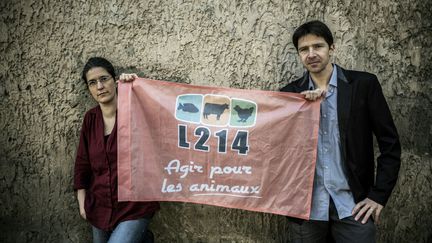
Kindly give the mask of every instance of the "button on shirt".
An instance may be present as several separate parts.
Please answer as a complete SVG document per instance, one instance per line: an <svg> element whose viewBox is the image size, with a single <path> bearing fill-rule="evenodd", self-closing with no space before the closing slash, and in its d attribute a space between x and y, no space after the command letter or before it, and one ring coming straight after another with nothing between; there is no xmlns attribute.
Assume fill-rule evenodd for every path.
<svg viewBox="0 0 432 243"><path fill-rule="evenodd" d="M315 220L329 221L329 212L330 196L334 202L340 219L351 216L351 212L355 205L353 196L350 190L344 168L343 158L341 156L340 140L338 123L337 106L337 70L334 66L326 94L321 103L319 134L318 139L318 150L314 183L311 212L310 219ZM310 89L314 89L315 85L309 75L309 85Z"/></svg>

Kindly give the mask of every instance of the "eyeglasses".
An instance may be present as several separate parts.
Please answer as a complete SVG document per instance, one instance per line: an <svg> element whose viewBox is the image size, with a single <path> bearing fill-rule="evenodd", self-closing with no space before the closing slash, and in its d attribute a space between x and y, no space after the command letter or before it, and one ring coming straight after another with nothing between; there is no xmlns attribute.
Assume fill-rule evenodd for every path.
<svg viewBox="0 0 432 243"><path fill-rule="evenodd" d="M101 82L99 83L104 84L108 81L112 79L112 77L107 75L108 76L101 76L97 79L88 80L88 82L87 83L89 87L95 87L97 86L97 82Z"/></svg>

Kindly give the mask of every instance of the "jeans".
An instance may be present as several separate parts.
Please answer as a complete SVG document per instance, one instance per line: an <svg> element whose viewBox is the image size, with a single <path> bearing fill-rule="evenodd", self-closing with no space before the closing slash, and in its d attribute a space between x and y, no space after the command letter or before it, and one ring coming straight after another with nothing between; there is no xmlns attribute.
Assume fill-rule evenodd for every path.
<svg viewBox="0 0 432 243"><path fill-rule="evenodd" d="M295 222L291 219L289 223L290 242L297 243L328 243L332 242L341 243L347 242L352 243L374 243L375 241L376 226L370 217L365 225L357 221L351 216L343 219L339 219L337 211L332 200L330 200L329 217L329 221L319 221L311 220L309 221Z"/></svg>
<svg viewBox="0 0 432 243"><path fill-rule="evenodd" d="M92 226L93 230L93 242L96 243L153 243L152 234L151 232L147 232L147 227L151 219L144 218L134 220L130 220L122 222L117 225L114 230L110 231L104 231L96 227Z"/></svg>

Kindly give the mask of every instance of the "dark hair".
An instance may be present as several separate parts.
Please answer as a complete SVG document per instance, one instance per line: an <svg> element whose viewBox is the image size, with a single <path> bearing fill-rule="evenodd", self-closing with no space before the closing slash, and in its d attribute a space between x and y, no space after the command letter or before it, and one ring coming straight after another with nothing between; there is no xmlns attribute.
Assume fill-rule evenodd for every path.
<svg viewBox="0 0 432 243"><path fill-rule="evenodd" d="M292 41L297 51L298 51L298 40L302 37L307 36L305 35L311 34L324 38L328 45L331 46L333 43L333 37L331 32L327 25L320 21L316 20L308 22L307 22L298 27L295 31L292 37Z"/></svg>
<svg viewBox="0 0 432 243"><path fill-rule="evenodd" d="M82 78L87 85L87 80L88 82L86 75L89 70L93 68L99 67L104 68L114 79L115 77L115 70L112 64L107 59L100 57L93 57L89 59L85 65L82 72Z"/></svg>

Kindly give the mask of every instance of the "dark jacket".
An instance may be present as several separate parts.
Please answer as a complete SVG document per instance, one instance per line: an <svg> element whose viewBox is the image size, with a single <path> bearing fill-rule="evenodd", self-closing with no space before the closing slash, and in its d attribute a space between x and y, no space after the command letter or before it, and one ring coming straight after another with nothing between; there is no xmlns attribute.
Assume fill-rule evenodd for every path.
<svg viewBox="0 0 432 243"><path fill-rule="evenodd" d="M400 161L401 149L398 134L386 101L383 95L381 87L376 76L369 73L342 69L336 65L337 71L337 87L338 91L337 102L337 108L342 157L347 171L348 182L356 203L367 197L384 206L388 200L397 180L400 166ZM288 84L280 91L299 93L308 89L309 83L309 75L307 72L303 77ZM376 177L374 173L375 165L373 141L373 133L379 146L380 153L377 159L376 172Z"/></svg>

